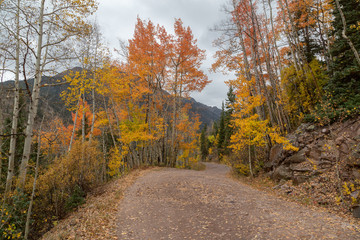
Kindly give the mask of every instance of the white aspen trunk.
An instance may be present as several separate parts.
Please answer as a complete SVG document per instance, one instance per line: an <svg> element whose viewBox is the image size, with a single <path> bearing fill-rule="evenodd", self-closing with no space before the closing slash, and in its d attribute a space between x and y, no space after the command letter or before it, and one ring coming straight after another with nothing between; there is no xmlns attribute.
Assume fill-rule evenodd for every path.
<svg viewBox="0 0 360 240"><path fill-rule="evenodd" d="M285 11L284 4L283 6L282 0L279 1L282 13L282 18L286 28L285 30L285 34L288 42L289 44L290 51L292 56L292 58L296 71L299 71L299 63L297 59L297 57L292 46L293 44L290 37L290 31L287 20L286 21Z"/></svg>
<svg viewBox="0 0 360 240"><path fill-rule="evenodd" d="M99 43L99 36L97 30L95 34L96 34L95 53L94 66L92 70L93 78L92 85L92 98L93 102L92 111L93 116L92 117L91 130L90 128L89 142L91 143L93 136L95 120L96 101L95 96L95 84L96 80L97 62L97 58Z"/></svg>
<svg viewBox="0 0 360 240"><path fill-rule="evenodd" d="M359 66L360 68L360 58L359 54L350 38L346 35L346 30L347 26L346 22L345 15L344 15L338 0L335 0L337 8L340 14L343 26L342 35L342 36L348 43L355 56L356 59Z"/></svg>
<svg viewBox="0 0 360 240"><path fill-rule="evenodd" d="M77 107L75 115L74 123L72 133L70 140L69 146L68 148L68 152L70 152L72 148L72 144L74 140L76 128L77 120L78 116L78 112L79 108L80 100L81 97L80 96L77 104Z"/></svg>
<svg viewBox="0 0 360 240"><path fill-rule="evenodd" d="M28 235L30 230L30 220L32 211L33 201L35 196L36 184L38 175L39 165L40 154L41 144L41 133L42 125L44 120L44 116L40 125L38 136L38 144L36 162L35 169L35 173L33 185L32 192L28 209L27 213L25 229L24 238L26 240L28 239Z"/></svg>
<svg viewBox="0 0 360 240"><path fill-rule="evenodd" d="M276 40L276 36L275 31L273 19L272 10L271 0L268 0L269 10L270 14L271 30L272 31L274 44L275 50L277 54L277 59L280 71L280 75L282 71L282 65L280 57L280 55Z"/></svg>
<svg viewBox="0 0 360 240"><path fill-rule="evenodd" d="M249 168L251 176L253 177L252 163L251 158L251 145L249 142L249 149L248 147L249 155Z"/></svg>
<svg viewBox="0 0 360 240"><path fill-rule="evenodd" d="M274 126L274 124L278 123L282 120L278 119L277 120L277 115L273 112L275 112L274 107L274 102L276 101L272 96L272 95L277 96L277 87L274 80L273 71L271 67L270 58L270 49L269 45L267 50L266 47L260 27L256 13L254 11L253 7L251 7L253 22L254 31L258 30L260 42L264 52L267 72L268 72L271 85L273 88L274 94L270 94L266 86L265 79L264 81L263 73L260 60L258 54L258 52L257 41L253 43L256 44L256 45L254 49L255 60L257 64L258 62L259 67L261 84L262 84L264 93L265 93L266 101L267 104L270 117L271 124ZM268 52L265 51L268 50ZM255 25L256 22L256 27Z"/></svg>
<svg viewBox="0 0 360 240"><path fill-rule="evenodd" d="M83 94L82 105L83 105L82 118L82 123L81 121L82 127L82 143L86 142L85 141L86 134L85 130L86 131L85 127L86 121L85 123L86 119L86 115L85 102L85 94Z"/></svg>
<svg viewBox="0 0 360 240"><path fill-rule="evenodd" d="M245 75L247 80L250 81L251 81L252 78L250 70L250 65L247 54L243 36L243 31L242 27L238 21L236 21L236 23L238 35L240 42L241 51L243 52L243 57L245 68ZM261 110L260 107L256 107L255 109L261 120L263 120L262 114L263 115ZM234 10L236 9L237 5L236 1L234 0L232 2ZM254 95L253 91L255 90L251 89L250 90L250 94L253 95Z"/></svg>
<svg viewBox="0 0 360 240"><path fill-rule="evenodd" d="M94 129L95 119L95 110L96 108L95 103L96 105L95 96L95 91L96 90L92 89L92 96L93 100L92 113L93 114L92 119L90 132L89 139L89 143L91 143L93 136Z"/></svg>
<svg viewBox="0 0 360 240"><path fill-rule="evenodd" d="M6 182L5 193L5 198L11 189L14 173L15 153L16 149L17 131L18 126L19 114L20 108L19 110L20 92L19 80L20 62L20 22L19 24L20 18L20 0L17 1L16 22L16 55L15 72L14 101L12 122L10 142L8 169Z"/></svg>
<svg viewBox="0 0 360 240"><path fill-rule="evenodd" d="M328 37L327 30L325 26L326 22L325 24L324 8L323 10L322 0L318 0L316 6L316 12L317 10L316 20L319 31L320 42L321 42L323 52L327 68L327 71L330 71L331 60L330 57L329 50L327 47ZM325 35L325 39L324 37Z"/></svg>
<svg viewBox="0 0 360 240"><path fill-rule="evenodd" d="M297 30L296 32L296 27L289 8L288 1L286 0L284 0L289 17L292 33L294 34L295 46L298 53L298 54L303 62L307 67L308 68L303 69L303 65L300 64L301 69L304 70L304 73L309 71L313 78L313 82L316 87L316 89L320 91L320 89L314 73L311 67L307 61L305 55L303 48L300 45L300 40ZM281 3L282 0L280 0ZM321 93L316 93L319 94Z"/></svg>
<svg viewBox="0 0 360 240"><path fill-rule="evenodd" d="M102 182L105 182L106 180L106 174L107 152L105 141L105 129L102 129L102 140L103 156L103 162L102 167L101 178Z"/></svg>
<svg viewBox="0 0 360 240"><path fill-rule="evenodd" d="M116 142L112 127L109 114L108 111L107 105L106 102L104 95L103 98L105 110L106 115L108 120L110 133L113 141L114 147L117 149L118 148Z"/></svg>
<svg viewBox="0 0 360 240"><path fill-rule="evenodd" d="M245 75L248 81L251 81L251 77L250 66L248 58L246 51L246 50L243 37L243 31L241 26L239 22L237 20L236 22L237 29L239 40L240 38L240 43L241 49L243 53L243 58L245 66ZM236 1L234 0L232 2L234 10L236 9L237 5Z"/></svg>
<svg viewBox="0 0 360 240"><path fill-rule="evenodd" d="M245 75L247 80L250 81L251 81L252 77L250 70L250 65L247 54L243 36L243 31L241 26L238 21L236 23L238 35L240 42L241 51L243 52L243 57L245 68ZM262 112L260 108L260 107L257 106L255 109L257 113L259 116L260 120L263 120ZM236 4L235 0L233 0L233 6L235 10L236 8ZM252 89L250 89L250 95L254 95L254 90Z"/></svg>
<svg viewBox="0 0 360 240"><path fill-rule="evenodd" d="M291 123L287 122L287 118L283 112L284 110L282 106L283 105L279 105L279 99L281 103L281 94L277 94L281 92L281 89L279 85L279 81L275 81L276 91L276 103L275 101L277 111L279 116L278 117L281 122L280 123L283 128L284 129L288 129L289 131L290 124ZM280 71L279 74L281 75L283 67L281 61L279 49L277 45L276 36L274 25L272 10L271 0L268 0L269 10L270 15L271 31L273 36L274 46L274 47L277 57L278 66ZM286 123L286 128L285 126Z"/></svg>
<svg viewBox="0 0 360 240"><path fill-rule="evenodd" d="M257 54L258 50L257 47L258 47L256 31L255 18L253 8L252 1L250 1L251 9L251 19L253 28L253 32L252 41L253 39L251 50L251 56L254 62L254 66L253 67L255 77L256 85L256 94L258 95L262 95L261 82L260 76L258 68L258 61ZM261 120L264 120L266 116L265 115L265 110L263 106L259 106L259 111L261 112L258 112ZM273 121L271 117L271 121L273 124ZM264 100L267 100L266 96ZM270 112L270 106L268 106ZM265 87L263 90L266 91Z"/></svg>
<svg viewBox="0 0 360 240"><path fill-rule="evenodd" d="M34 121L37 114L40 90L40 86L42 75L41 66L42 50L43 34L44 16L45 4L45 0L41 0L40 14L38 19L39 25L37 48L36 63L36 75L34 81L33 89L32 94L32 100L29 108L27 126L25 132L25 138L23 155L20 167L19 180L19 185L20 189L23 189L25 185L28 162L30 157L31 147L31 143L34 125Z"/></svg>
<svg viewBox="0 0 360 240"><path fill-rule="evenodd" d="M173 120L172 125L171 144L171 151L170 158L171 165L175 164L176 162L176 152L175 154L176 149L175 145L176 133L177 115L177 95L178 85L177 87L178 81L178 67L176 64L175 69L175 84L174 88L173 105Z"/></svg>
<svg viewBox="0 0 360 240"><path fill-rule="evenodd" d="M85 138L86 132L85 123L86 117L85 100L85 92L83 95L82 103L83 101L82 118L82 123L81 121L82 127L82 138L81 153L81 157L82 161L80 167L81 165L80 178L80 185L82 185L84 177L84 166L87 166L87 162L86 161L87 157L85 155Z"/></svg>
<svg viewBox="0 0 360 240"><path fill-rule="evenodd" d="M113 108L111 109L113 109L113 113L117 124L117 126L119 137L121 137L120 125L120 121L115 108L116 108L115 101L114 103L113 95L111 95L111 99Z"/></svg>

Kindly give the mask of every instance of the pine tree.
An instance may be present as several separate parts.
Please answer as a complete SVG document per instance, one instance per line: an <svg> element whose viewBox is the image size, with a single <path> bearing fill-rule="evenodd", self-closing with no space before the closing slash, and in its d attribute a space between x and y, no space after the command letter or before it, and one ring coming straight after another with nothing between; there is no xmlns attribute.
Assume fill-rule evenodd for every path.
<svg viewBox="0 0 360 240"><path fill-rule="evenodd" d="M225 124L225 114L224 103L222 103L222 110L221 114L220 119L218 130L217 139L217 143L218 155L220 161L224 153L225 133L226 135Z"/></svg>
<svg viewBox="0 0 360 240"><path fill-rule="evenodd" d="M217 136L217 143L218 155L221 160L222 155L227 155L230 153L230 149L228 148L230 144L230 139L233 132L233 130L231 126L230 125L232 117L233 110L233 106L232 105L235 101L235 96L234 91L232 86L230 86L227 95L226 103L222 105L222 110L221 115L216 134Z"/></svg>
<svg viewBox="0 0 360 240"><path fill-rule="evenodd" d="M227 95L226 103L225 108L226 106L225 117L225 131L224 150L225 154L229 154L230 148L227 147L230 145L230 140L231 136L233 133L233 129L230 124L231 122L233 111L233 105L235 102L235 96L234 91L232 86L230 86Z"/></svg>
<svg viewBox="0 0 360 240"><path fill-rule="evenodd" d="M349 45L347 40L343 37L343 25L340 13L336 5L336 1L333 1L334 15L335 19L332 23L334 31L335 40L331 47L331 53L334 58L333 64L331 69L332 75L327 87L332 96L332 100L335 108L348 110L353 111L357 108L360 101L360 67L355 58L354 53ZM339 0L339 2L342 7L342 11L346 20L346 35L352 42L357 50L357 52L360 48L360 32L358 27L360 16L360 4L358 0Z"/></svg>
<svg viewBox="0 0 360 240"><path fill-rule="evenodd" d="M207 126L206 123L201 132L200 138L200 142L201 158L204 162L205 161L209 154L209 145L208 140L206 134L207 130Z"/></svg>

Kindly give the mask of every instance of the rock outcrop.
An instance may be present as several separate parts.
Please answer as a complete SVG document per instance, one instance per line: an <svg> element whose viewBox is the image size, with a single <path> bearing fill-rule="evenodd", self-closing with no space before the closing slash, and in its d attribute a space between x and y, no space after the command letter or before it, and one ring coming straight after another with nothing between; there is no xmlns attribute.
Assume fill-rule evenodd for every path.
<svg viewBox="0 0 360 240"><path fill-rule="evenodd" d="M294 184L300 184L315 176L319 175L329 170L334 170L334 168L339 168L340 177L343 181L360 180L360 117L354 119L348 120L342 123L336 123L329 126L322 126L306 123L300 125L296 131L287 136L293 145L299 148L299 152L295 152L283 150L281 145L277 145L272 148L270 154L270 161L265 164L265 168L273 179L278 180L284 179L287 180L292 180Z"/></svg>

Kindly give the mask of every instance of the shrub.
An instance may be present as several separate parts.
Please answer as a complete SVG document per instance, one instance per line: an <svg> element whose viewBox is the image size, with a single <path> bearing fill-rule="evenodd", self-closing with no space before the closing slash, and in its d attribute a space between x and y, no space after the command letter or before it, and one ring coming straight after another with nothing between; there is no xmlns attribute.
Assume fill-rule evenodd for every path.
<svg viewBox="0 0 360 240"><path fill-rule="evenodd" d="M71 211L71 210L76 208L84 203L85 203L85 199L86 195L84 191L77 185L76 185L74 190L73 190L71 195L70 196L67 200L65 204L66 209L67 211Z"/></svg>
<svg viewBox="0 0 360 240"><path fill-rule="evenodd" d="M75 142L71 151L65 156L55 159L39 177L38 182L38 187L34 207L34 211L38 214L35 216L38 227L43 228L49 228L56 224L57 220L65 216L67 212L83 203L87 192L98 185L100 183L102 168L102 153L97 149L98 144L95 140L91 143L87 142L83 143L79 142Z"/></svg>
<svg viewBox="0 0 360 240"><path fill-rule="evenodd" d="M237 163L239 164L235 164L233 167L235 172L240 175L245 176L249 176L250 172L249 166L241 163Z"/></svg>
<svg viewBox="0 0 360 240"><path fill-rule="evenodd" d="M9 195L6 203L0 209L0 232L2 237L0 239L22 239L23 235L22 229L24 229L26 220L26 216L29 202L28 201L28 196L25 194L17 191Z"/></svg>

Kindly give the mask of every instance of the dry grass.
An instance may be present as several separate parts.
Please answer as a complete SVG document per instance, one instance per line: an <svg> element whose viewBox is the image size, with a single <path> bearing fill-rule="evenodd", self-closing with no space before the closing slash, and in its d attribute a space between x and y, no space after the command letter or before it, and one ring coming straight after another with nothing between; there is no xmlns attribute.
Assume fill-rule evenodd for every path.
<svg viewBox="0 0 360 240"><path fill-rule="evenodd" d="M94 190L91 195L86 198L86 203L80 207L78 210L71 214L65 219L60 221L54 228L43 236L43 240L82 239L117 239L117 221L119 206L127 188L133 184L137 178L157 168L151 168L144 170L138 169L133 171L127 175L114 180Z"/></svg>

